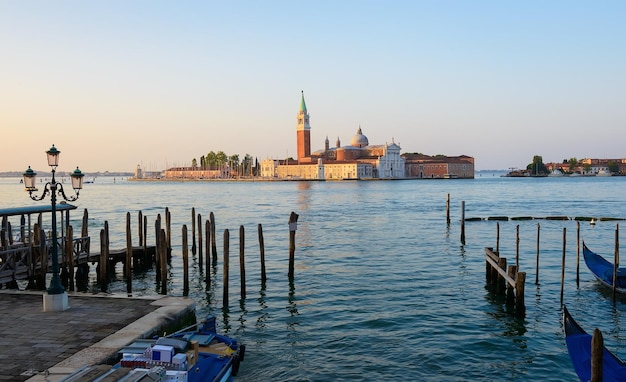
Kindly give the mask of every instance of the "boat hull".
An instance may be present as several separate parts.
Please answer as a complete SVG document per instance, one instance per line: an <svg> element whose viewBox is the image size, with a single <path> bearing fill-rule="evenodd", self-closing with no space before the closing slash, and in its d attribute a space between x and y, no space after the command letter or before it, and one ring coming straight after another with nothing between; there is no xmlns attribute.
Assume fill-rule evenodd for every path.
<svg viewBox="0 0 626 382"><path fill-rule="evenodd" d="M573 318L566 307L564 306L563 316L567 346L571 361L577 374L581 381L589 381L591 378L591 348L592 336L587 333ZM602 370L603 376L603 381L626 381L626 364L607 349L604 346L603 353L603 366Z"/></svg>
<svg viewBox="0 0 626 382"><path fill-rule="evenodd" d="M583 241L583 257L588 268L597 279L604 285L613 288L613 283L614 265L599 255L589 249ZM616 283L615 287L617 292L626 293L626 268L618 268L616 274Z"/></svg>

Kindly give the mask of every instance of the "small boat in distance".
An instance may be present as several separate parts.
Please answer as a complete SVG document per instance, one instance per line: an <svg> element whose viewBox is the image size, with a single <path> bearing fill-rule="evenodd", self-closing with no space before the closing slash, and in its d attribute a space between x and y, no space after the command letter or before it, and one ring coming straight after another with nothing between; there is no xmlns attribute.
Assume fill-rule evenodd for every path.
<svg viewBox="0 0 626 382"><path fill-rule="evenodd" d="M589 249L583 241L583 254L585 262L588 268L601 283L611 288L613 287L613 281L614 265L599 255ZM626 268L618 268L616 274L616 281L615 286L617 292L626 293Z"/></svg>
<svg viewBox="0 0 626 382"><path fill-rule="evenodd" d="M563 308L563 318L568 352L576 373L582 382L591 380L591 348L592 336L585 331L573 318L565 305ZM604 346L603 353L603 359L602 372L604 381L626 381L626 364L611 352Z"/></svg>

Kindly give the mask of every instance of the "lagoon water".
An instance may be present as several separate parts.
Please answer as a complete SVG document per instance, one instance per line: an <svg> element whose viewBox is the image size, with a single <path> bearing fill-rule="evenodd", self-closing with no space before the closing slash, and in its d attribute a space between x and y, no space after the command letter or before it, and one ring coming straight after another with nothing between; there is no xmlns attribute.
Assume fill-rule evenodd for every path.
<svg viewBox="0 0 626 382"><path fill-rule="evenodd" d="M216 218L219 260L211 271L212 284L207 288L194 255L190 297L196 300L198 318L210 313L217 314L219 328L248 345L238 380L250 381L419 380L552 381L577 380L565 346L561 314L561 264L564 228L566 233L566 257L564 302L585 329L601 328L607 346L626 359L626 297L612 304L610 291L600 286L581 262L580 285L576 285L577 225L576 221L529 220L500 222L500 251L512 265L516 254L516 226L520 233L520 270L526 272L526 317L516 319L485 285L484 247L496 245L496 221L467 221L465 246L460 241L461 201L465 201L465 218L497 216L582 216L626 218L626 177L508 179L484 173L473 180L429 180L337 182L133 182L120 178L98 178L82 190L72 222L77 228L84 208L88 209L92 248L99 248L99 231L108 220L113 248L125 247L125 214L130 211L135 229L138 210L148 217L148 243L153 243L154 218L168 207L172 215L173 249L170 295L182 296L181 230L184 223L191 230L191 207L206 220L212 211ZM580 222L580 237L595 251L612 259L617 221L600 221L594 226ZM0 208L43 203L30 201L16 178L0 178ZM288 221L291 210L299 214L295 258L295 278L291 285L288 278ZM229 307L222 309L223 231L230 231L230 270ZM159 293L153 270L135 275L134 295ZM239 226L245 227L246 298L240 300ZM257 225L263 224L268 285L261 287ZM539 284L535 284L537 225L541 224ZM117 281L111 285L111 292L126 293L120 266ZM446 195L451 197L451 225L446 225Z"/></svg>

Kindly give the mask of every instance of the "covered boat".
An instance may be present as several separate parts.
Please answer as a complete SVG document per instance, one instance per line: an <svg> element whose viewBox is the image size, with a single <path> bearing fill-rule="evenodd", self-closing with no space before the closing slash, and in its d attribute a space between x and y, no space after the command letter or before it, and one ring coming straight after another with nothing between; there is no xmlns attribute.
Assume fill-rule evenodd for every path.
<svg viewBox="0 0 626 382"><path fill-rule="evenodd" d="M604 284L612 288L613 286L613 281L614 265L599 255L589 249L583 241L583 254L586 265L598 280ZM615 287L618 292L626 293L626 268L617 268Z"/></svg>
<svg viewBox="0 0 626 382"><path fill-rule="evenodd" d="M581 381L589 381L591 378L591 348L592 336L584 331L580 326L573 318L565 306L564 307L563 316L567 346L571 361L577 374ZM626 381L626 364L605 347L603 350L603 360L602 371L603 381Z"/></svg>
<svg viewBox="0 0 626 382"><path fill-rule="evenodd" d="M232 382L238 372L240 363L244 358L245 347L236 340L216 332L215 317L210 316L202 323L164 337L153 339L142 339L136 340L118 352L120 360L116 365L104 369L99 365L84 368L74 373L63 381L68 382L76 382L85 380L86 376L95 377L99 380L114 381L174 381L197 382ZM189 329L195 327L194 331Z"/></svg>

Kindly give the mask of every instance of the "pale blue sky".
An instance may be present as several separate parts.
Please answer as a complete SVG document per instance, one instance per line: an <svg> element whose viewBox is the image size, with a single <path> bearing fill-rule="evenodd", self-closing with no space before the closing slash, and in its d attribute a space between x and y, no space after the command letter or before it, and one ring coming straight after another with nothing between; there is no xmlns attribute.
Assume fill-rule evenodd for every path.
<svg viewBox="0 0 626 382"><path fill-rule="evenodd" d="M347 145L360 125L371 144L400 143L403 152L475 156L477 169L502 169L525 166L537 153L547 162L571 158L626 157L626 1L307 1L68 1L0 0L0 171L27 169L46 170L45 151L54 143L62 152L60 170L71 170L78 164L83 171L133 171L137 163L152 171L187 164L212 150L257 158L296 156L296 115L303 89L310 116L312 150L322 149L327 135L333 145L338 136Z"/></svg>

